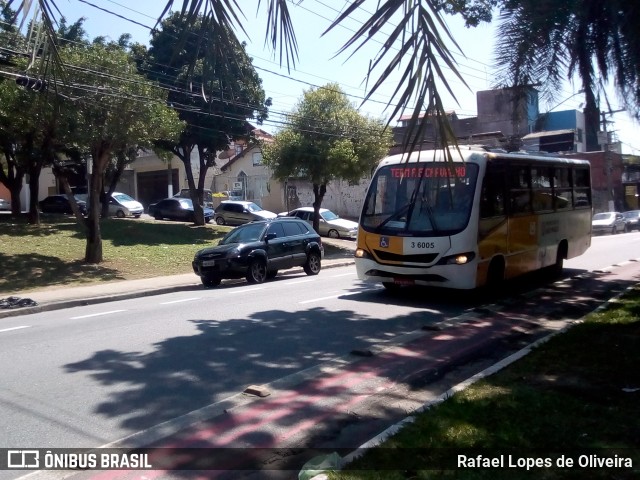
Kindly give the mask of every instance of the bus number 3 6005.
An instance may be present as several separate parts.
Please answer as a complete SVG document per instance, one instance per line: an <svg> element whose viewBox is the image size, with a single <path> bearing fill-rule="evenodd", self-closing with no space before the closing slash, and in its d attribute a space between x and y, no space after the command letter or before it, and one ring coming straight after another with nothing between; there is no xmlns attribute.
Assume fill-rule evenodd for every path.
<svg viewBox="0 0 640 480"><path fill-rule="evenodd" d="M411 248L419 248L430 249L435 248L435 243L433 242L411 242Z"/></svg>

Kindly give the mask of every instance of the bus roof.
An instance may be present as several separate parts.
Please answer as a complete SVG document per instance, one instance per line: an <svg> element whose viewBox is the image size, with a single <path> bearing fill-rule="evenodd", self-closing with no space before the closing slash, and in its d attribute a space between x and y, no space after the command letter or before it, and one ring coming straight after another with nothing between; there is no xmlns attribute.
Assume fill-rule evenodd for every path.
<svg viewBox="0 0 640 480"><path fill-rule="evenodd" d="M473 146L459 146L460 152L453 146L450 151L454 162L477 161L483 162L490 159L519 160L533 160L545 163L576 165L587 165L591 164L587 160L565 157L555 156L542 153L489 151L481 147ZM380 161L378 166L393 165L405 163L432 162L440 162L447 161L447 157L443 150L423 150L413 152L409 155L405 154L398 154L389 156Z"/></svg>

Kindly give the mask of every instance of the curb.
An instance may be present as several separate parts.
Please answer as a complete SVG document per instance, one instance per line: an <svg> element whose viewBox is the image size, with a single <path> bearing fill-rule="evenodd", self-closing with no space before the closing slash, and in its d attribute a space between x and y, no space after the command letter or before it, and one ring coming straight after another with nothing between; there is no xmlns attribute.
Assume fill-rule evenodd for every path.
<svg viewBox="0 0 640 480"><path fill-rule="evenodd" d="M195 279L193 283L173 286L152 288L130 292L116 293L105 295L97 295L93 297L73 299L40 304L36 306L2 310L0 310L0 319L23 315L27 315L44 312L80 306L84 306L143 297L182 291L199 290L205 289L200 282ZM354 260L346 258L342 261L335 259L332 263L322 266L322 270L326 269L346 266L354 264ZM298 274L304 271L301 267L294 267L294 268L282 271L279 275L287 275ZM95 285L99 287L100 283Z"/></svg>

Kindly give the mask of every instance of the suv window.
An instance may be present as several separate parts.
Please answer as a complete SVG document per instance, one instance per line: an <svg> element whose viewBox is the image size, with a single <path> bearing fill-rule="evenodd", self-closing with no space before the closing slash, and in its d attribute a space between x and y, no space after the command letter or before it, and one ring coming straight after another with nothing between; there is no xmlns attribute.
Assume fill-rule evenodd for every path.
<svg viewBox="0 0 640 480"><path fill-rule="evenodd" d="M286 236L295 236L303 234L301 233L306 233L306 231L302 231L302 223L298 222L294 222L288 221L290 222L283 222L283 226L284 230Z"/></svg>
<svg viewBox="0 0 640 480"><path fill-rule="evenodd" d="M285 234L283 227L281 223L272 223L269 227L267 233L267 234L274 233L275 233L277 238L282 238L286 235Z"/></svg>

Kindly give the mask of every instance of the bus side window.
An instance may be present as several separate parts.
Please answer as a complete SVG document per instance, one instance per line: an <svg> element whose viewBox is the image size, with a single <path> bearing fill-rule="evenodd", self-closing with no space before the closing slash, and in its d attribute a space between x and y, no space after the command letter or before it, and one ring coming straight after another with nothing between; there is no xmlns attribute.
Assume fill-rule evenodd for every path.
<svg viewBox="0 0 640 480"><path fill-rule="evenodd" d="M533 208L534 212L538 212L551 211L553 208L553 196L551 178L552 180L552 171L550 167L535 167L531 169L531 173L533 192Z"/></svg>
<svg viewBox="0 0 640 480"><path fill-rule="evenodd" d="M588 168L575 167L572 172L574 180L574 207L577 208L591 206L591 198L590 175Z"/></svg>
<svg viewBox="0 0 640 480"><path fill-rule="evenodd" d="M554 200L554 209L561 210L571 209L573 204L573 191L571 187L570 169L565 167L555 167L553 180Z"/></svg>
<svg viewBox="0 0 640 480"><path fill-rule="evenodd" d="M487 218L505 215L504 198L504 185L505 181L504 176L504 170L489 163L483 181L480 200L480 218Z"/></svg>
<svg viewBox="0 0 640 480"><path fill-rule="evenodd" d="M531 213L531 194L530 169L528 166L518 165L514 165L509 167L509 191L510 213L514 214L521 213Z"/></svg>

